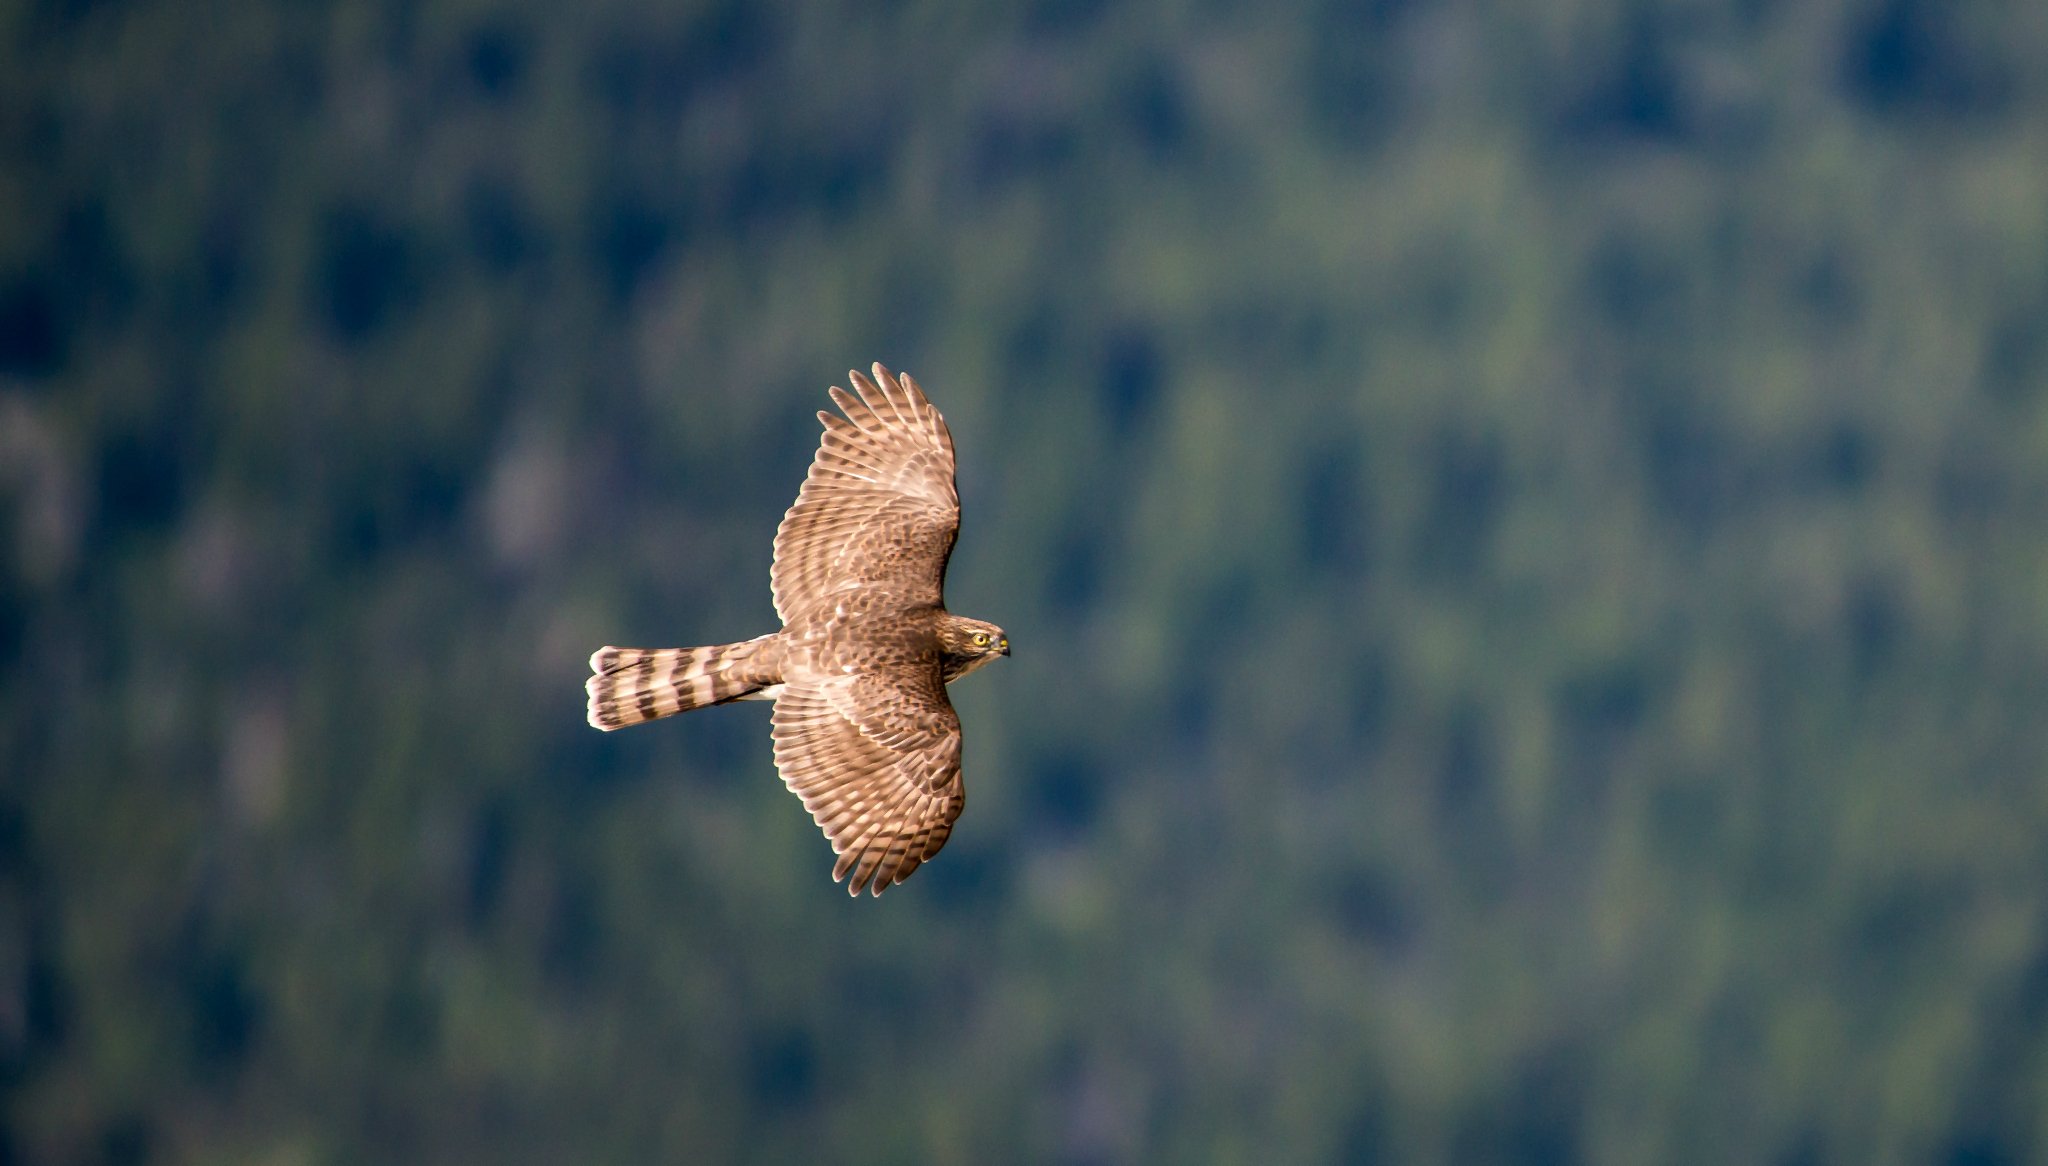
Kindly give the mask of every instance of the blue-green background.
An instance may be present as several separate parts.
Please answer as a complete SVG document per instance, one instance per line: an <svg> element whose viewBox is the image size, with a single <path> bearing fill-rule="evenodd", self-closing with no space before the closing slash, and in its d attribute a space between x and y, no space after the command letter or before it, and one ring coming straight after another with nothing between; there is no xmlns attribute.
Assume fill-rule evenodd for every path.
<svg viewBox="0 0 2048 1166"><path fill-rule="evenodd" d="M2048 1157L2048 5L1988 0L853 4L18 0L0 7L0 1163L1041 1163L2023 1163ZM899 891L854 903L828 881L830 851L772 771L764 706L735 706L610 736L583 724L583 659L599 644L696 645L769 631L768 541L807 464L826 385L875 359L916 373L952 422L967 516L948 591L954 608L1004 624L1017 656L958 686L970 804L947 850Z"/></svg>

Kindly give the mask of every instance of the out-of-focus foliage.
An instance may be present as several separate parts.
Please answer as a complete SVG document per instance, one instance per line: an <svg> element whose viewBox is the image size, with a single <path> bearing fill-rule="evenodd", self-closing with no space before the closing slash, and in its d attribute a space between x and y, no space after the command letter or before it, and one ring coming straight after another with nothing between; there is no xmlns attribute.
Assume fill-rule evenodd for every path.
<svg viewBox="0 0 2048 1166"><path fill-rule="evenodd" d="M2025 1162L2048 1149L2048 9L2010 2L1100 4L24 3L0 23L0 1163L252 1162ZM917 373L953 422L968 520L949 588L955 608L1005 624L1018 656L958 687L972 804L944 855L887 898L849 903L826 879L831 855L770 768L764 708L742 705L607 737L582 724L582 658L599 643L711 643L768 630L767 543L806 465L824 384L875 358Z"/></svg>

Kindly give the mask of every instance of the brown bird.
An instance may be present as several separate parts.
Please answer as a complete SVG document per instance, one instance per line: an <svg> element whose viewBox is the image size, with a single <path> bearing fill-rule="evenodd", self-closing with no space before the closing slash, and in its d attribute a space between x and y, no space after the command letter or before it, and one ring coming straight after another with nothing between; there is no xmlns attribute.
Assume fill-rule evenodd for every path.
<svg viewBox="0 0 2048 1166"><path fill-rule="evenodd" d="M909 374L897 377L877 362L873 379L849 372L858 397L834 385L828 392L845 417L820 410L824 436L795 503L786 513L775 539L770 585L782 630L740 643L685 649L600 648L590 659L588 723L606 732L701 707L745 699L771 699L775 763L786 785L797 794L838 855L832 874L856 896L865 885L876 895L905 879L941 849L964 805L960 724L944 686L1011 651L1000 626L947 613L941 589L959 521L953 442L944 421Z"/></svg>

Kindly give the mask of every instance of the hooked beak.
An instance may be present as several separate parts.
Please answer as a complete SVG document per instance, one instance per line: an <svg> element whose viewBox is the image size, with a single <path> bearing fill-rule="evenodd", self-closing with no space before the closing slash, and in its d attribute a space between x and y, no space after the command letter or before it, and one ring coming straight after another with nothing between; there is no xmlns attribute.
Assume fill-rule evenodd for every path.
<svg viewBox="0 0 2048 1166"><path fill-rule="evenodd" d="M1007 657L1011 655L1010 644L1006 636L998 639L998 647L1001 655Z"/></svg>

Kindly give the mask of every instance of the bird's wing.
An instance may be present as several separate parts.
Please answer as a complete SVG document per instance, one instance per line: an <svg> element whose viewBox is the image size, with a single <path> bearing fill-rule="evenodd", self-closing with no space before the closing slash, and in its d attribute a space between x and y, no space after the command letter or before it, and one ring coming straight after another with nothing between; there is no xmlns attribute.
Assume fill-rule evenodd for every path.
<svg viewBox="0 0 2048 1166"><path fill-rule="evenodd" d="M959 513L953 444L946 424L910 376L897 377L877 363L872 381L856 371L849 374L858 397L835 386L829 391L845 418L820 410L825 433L800 493L781 523L775 540L771 583L776 611L786 624L811 611L833 593L851 586L875 586L910 604L940 603L947 560L957 534Z"/></svg>
<svg viewBox="0 0 2048 1166"><path fill-rule="evenodd" d="M942 848L964 806L960 724L934 668L865 672L788 685L778 697L772 719L775 761L784 781L800 798L839 856L832 873L835 880L848 877L848 893L857 895L865 884L875 896L903 880Z"/></svg>

